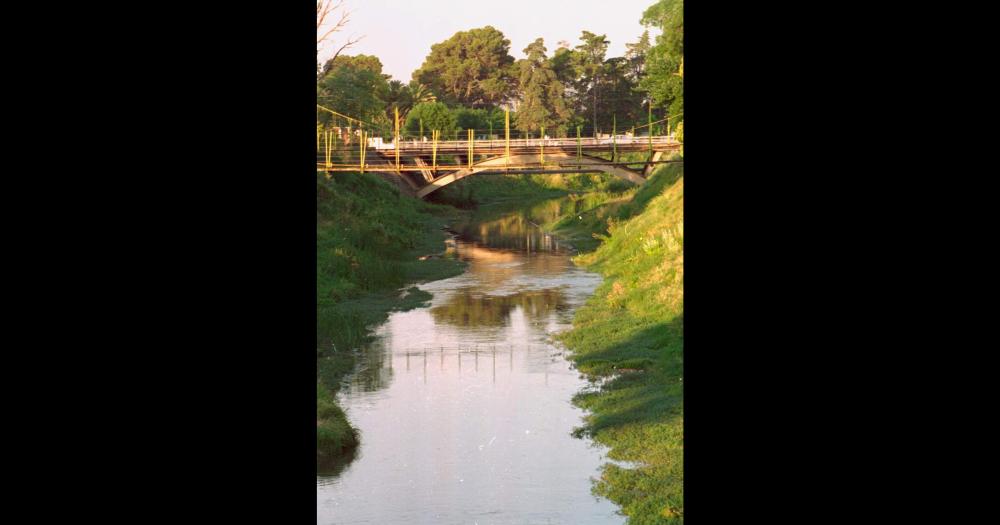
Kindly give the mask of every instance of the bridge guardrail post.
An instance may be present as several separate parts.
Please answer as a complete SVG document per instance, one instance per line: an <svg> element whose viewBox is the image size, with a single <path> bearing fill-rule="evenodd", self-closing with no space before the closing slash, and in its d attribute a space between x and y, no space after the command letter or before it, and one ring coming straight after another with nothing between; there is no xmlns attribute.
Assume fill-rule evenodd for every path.
<svg viewBox="0 0 1000 525"><path fill-rule="evenodd" d="M545 136L544 132L545 128L541 126L540 131L540 163L542 168L544 169L544 148Z"/></svg>
<svg viewBox="0 0 1000 525"><path fill-rule="evenodd" d="M433 171L437 171L437 166L436 157L438 145L438 139L440 131L438 130L432 130L432 155Z"/></svg>
<svg viewBox="0 0 1000 525"><path fill-rule="evenodd" d="M577 151L578 168L582 166L582 136L581 138L582 126L577 125L577 146L578 153Z"/></svg>
<svg viewBox="0 0 1000 525"><path fill-rule="evenodd" d="M359 148L359 167L360 173L364 173L365 160L366 142L366 135L364 131L361 131L361 134Z"/></svg>
<svg viewBox="0 0 1000 525"><path fill-rule="evenodd" d="M510 150L509 117L509 108L505 108L505 166L509 166L510 158Z"/></svg>
<svg viewBox="0 0 1000 525"><path fill-rule="evenodd" d="M612 153L611 162L614 164L617 152L616 141L616 115L613 115L613 122L612 145Z"/></svg>

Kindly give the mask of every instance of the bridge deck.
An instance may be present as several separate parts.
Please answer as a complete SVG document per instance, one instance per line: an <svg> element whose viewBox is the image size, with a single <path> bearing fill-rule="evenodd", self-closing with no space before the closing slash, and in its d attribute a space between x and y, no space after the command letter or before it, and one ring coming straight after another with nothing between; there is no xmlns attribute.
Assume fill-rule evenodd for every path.
<svg viewBox="0 0 1000 525"><path fill-rule="evenodd" d="M579 140L574 138L550 139L510 139L509 144L511 153L538 152L543 148L547 151L577 152L578 147L583 151L610 151L614 149L621 151L649 151L651 142L653 151L666 151L678 149L682 144L671 137L653 137L652 141L647 137L618 136L614 139L610 138L584 138ZM506 140L484 140L473 140L473 146L475 154L502 154L506 152L507 144ZM400 153L430 155L434 152L434 145L431 141L401 140L399 146ZM438 141L437 146L437 154L448 154L453 153L468 154L469 140L458 140L456 141ZM373 140L368 144L371 149L380 152L395 152L395 144Z"/></svg>

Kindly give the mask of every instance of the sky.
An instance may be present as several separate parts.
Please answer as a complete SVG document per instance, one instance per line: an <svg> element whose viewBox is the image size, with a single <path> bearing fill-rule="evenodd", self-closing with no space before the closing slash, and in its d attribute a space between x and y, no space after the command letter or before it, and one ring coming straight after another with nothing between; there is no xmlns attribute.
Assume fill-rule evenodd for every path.
<svg viewBox="0 0 1000 525"><path fill-rule="evenodd" d="M349 23L343 31L332 35L331 40L319 54L321 62L329 58L348 36L365 35L359 43L341 54L364 54L377 56L383 64L383 72L405 83L411 79L411 73L421 65L430 51L431 45L446 40L457 32L490 25L500 30L511 43L510 54L516 60L525 57L522 49L539 37L543 38L550 57L561 40L568 40L571 48L578 45L581 32L585 29L597 34L606 34L609 42L607 57L624 56L625 44L637 41L645 28L640 23L642 13L656 0L346 0L345 4L351 12ZM660 31L650 28L650 35L653 40Z"/></svg>

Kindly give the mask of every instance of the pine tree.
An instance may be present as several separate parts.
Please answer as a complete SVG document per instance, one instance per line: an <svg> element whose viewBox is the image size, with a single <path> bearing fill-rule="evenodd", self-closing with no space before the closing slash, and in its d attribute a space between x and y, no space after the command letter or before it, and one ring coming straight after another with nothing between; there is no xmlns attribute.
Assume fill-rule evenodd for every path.
<svg viewBox="0 0 1000 525"><path fill-rule="evenodd" d="M539 38L523 50L527 58L519 62L519 86L521 94L521 100L517 116L517 129L528 132L539 131L542 126L555 133L559 127L564 126L571 114L563 99L563 86L545 55L546 49L542 38Z"/></svg>

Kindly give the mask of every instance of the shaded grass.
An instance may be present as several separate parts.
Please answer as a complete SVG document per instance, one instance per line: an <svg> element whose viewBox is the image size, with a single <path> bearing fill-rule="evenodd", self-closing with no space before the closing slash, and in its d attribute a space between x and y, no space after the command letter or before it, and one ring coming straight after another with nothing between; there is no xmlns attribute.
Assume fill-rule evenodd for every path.
<svg viewBox="0 0 1000 525"><path fill-rule="evenodd" d="M601 273L606 279L574 317L573 329L560 335L578 369L590 377L608 379L599 388L577 395L573 401L590 412L575 435L586 435L610 447L609 458L633 462L633 468L607 464L593 490L619 504L631 524L683 523L683 169L679 163L660 167L649 181L624 199L603 203L610 211L579 228L589 227L602 241L594 251L576 256L575 262Z"/></svg>
<svg viewBox="0 0 1000 525"><path fill-rule="evenodd" d="M552 198L572 193L593 192L604 192L617 193L632 187L630 183L616 177L605 174L587 174L572 173L568 174L518 174L504 175L500 174L471 176L444 187L428 196L434 202L448 204L456 207L467 208L509 200L518 200L526 198Z"/></svg>
<svg viewBox="0 0 1000 525"><path fill-rule="evenodd" d="M464 265L455 259L433 258L421 261L417 256L444 252L445 235L442 227L458 213L453 208L426 203L400 194L399 189L372 174L338 173L329 179L317 173L317 460L321 465L337 460L357 444L357 431L351 427L334 397L344 376L355 368L354 350L371 340L370 327L384 321L391 311L409 309L424 305L431 295L414 287L402 290L407 284L444 278L461 273Z"/></svg>

